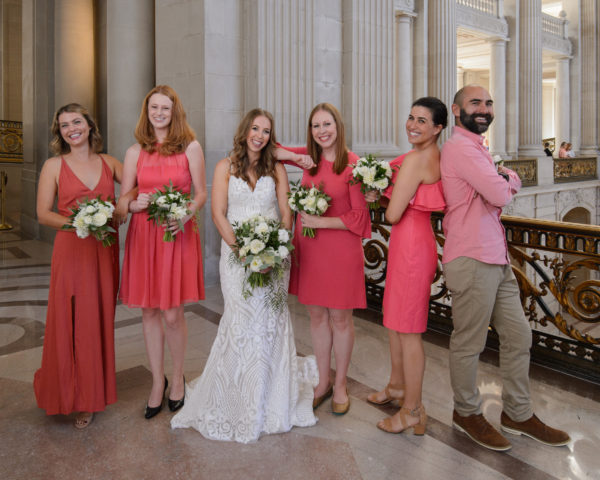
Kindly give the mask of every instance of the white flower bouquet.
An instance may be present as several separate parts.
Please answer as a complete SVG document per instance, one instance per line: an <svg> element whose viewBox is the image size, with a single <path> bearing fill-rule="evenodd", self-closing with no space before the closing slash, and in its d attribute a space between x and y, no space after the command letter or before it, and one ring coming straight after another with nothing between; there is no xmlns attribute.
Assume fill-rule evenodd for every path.
<svg viewBox="0 0 600 480"><path fill-rule="evenodd" d="M322 183L319 187L313 186L309 188L303 185L299 182L291 183L291 188L288 194L288 202L292 210L296 212L304 211L309 214L320 216L324 214L329 207L329 202L331 201L331 197L324 193ZM303 227L302 234L311 238L315 238L315 232L313 228L307 227Z"/></svg>
<svg viewBox="0 0 600 480"><path fill-rule="evenodd" d="M376 190L381 193L387 189L391 184L392 173L392 169L388 161L378 160L373 154L367 154L366 156L359 159L356 164L352 166L352 171L353 177L352 184L361 183L361 191L364 195L368 191ZM370 209L375 210L379 208L381 204L377 201L368 204Z"/></svg>
<svg viewBox="0 0 600 480"><path fill-rule="evenodd" d="M99 195L97 198L81 202L77 201L77 207L71 208L72 214L69 216L70 222L62 227L62 229L69 230L75 229L76 235L80 238L86 238L90 235L102 242L103 247L108 247L115 243L115 237L113 234L117 232L110 224L115 207L110 199L102 200Z"/></svg>
<svg viewBox="0 0 600 480"><path fill-rule="evenodd" d="M148 207L148 221L153 221L158 225L163 225L173 220L178 221L180 230L184 231L183 219L191 213L187 206L190 200L190 195L177 190L173 186L171 181L169 186L164 185L164 190L156 189L156 191L150 198L150 203ZM165 230L163 237L163 241L168 242L174 241L175 235L171 230Z"/></svg>
<svg viewBox="0 0 600 480"><path fill-rule="evenodd" d="M237 251L232 252L234 260L241 264L249 275L245 278L243 292L244 298L248 298L254 288L271 286L271 290L267 297L273 307L281 307L281 301L285 302L287 295L285 289L281 292L274 290L274 279L280 278L290 261L290 253L294 248L291 241L291 232L283 228L280 221L273 219L268 219L260 215L256 215L242 222L234 222L232 226L234 231L236 242L235 246Z"/></svg>

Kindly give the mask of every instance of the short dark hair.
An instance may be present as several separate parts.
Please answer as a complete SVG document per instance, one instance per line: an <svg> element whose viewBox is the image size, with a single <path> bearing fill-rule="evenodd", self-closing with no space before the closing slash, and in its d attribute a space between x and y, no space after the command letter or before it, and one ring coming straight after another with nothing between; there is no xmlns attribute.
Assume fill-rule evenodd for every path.
<svg viewBox="0 0 600 480"><path fill-rule="evenodd" d="M421 97L413 102L412 107L421 106L427 108L431 112L434 125L441 125L442 129L446 128L448 120L448 112L447 108L443 102L439 99L435 97Z"/></svg>

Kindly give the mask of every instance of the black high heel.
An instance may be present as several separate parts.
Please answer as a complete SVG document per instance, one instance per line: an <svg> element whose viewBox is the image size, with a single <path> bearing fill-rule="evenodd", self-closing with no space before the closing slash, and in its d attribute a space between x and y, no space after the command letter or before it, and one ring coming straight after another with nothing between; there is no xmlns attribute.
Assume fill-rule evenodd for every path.
<svg viewBox="0 0 600 480"><path fill-rule="evenodd" d="M184 404L185 396L185 376L183 376L184 386L184 392L182 398L178 400L174 400L168 399L168 405L170 412L174 412L181 408Z"/></svg>
<svg viewBox="0 0 600 480"><path fill-rule="evenodd" d="M150 407L146 405L144 416L146 419L150 419L157 415L162 409L164 401L164 396L166 392L168 385L168 381L165 375L165 381L163 393L163 398L161 398L161 403L156 407Z"/></svg>

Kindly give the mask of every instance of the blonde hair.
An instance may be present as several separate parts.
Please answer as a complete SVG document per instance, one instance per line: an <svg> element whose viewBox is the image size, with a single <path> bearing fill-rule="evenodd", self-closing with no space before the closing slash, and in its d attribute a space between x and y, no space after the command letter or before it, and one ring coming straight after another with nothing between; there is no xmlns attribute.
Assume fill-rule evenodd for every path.
<svg viewBox="0 0 600 480"><path fill-rule="evenodd" d="M171 154L184 152L188 146L196 137L194 132L187 122L186 115L181 102L175 91L170 86L164 85L157 85L146 96L143 102L141 112L135 130L135 138L144 150L151 153L157 151L161 154L166 156ZM157 147L157 139L153 127L148 118L148 107L149 99L155 94L162 94L169 98L173 103L171 120L165 140Z"/></svg>
<svg viewBox="0 0 600 480"><path fill-rule="evenodd" d="M314 107L310 114L308 121L307 136L307 152L314 161L315 166L309 170L310 175L315 175L318 171L322 153L322 149L313 138L312 131L312 119L315 114L320 111L324 111L332 115L337 128L337 137L335 146L336 152L336 157L333 166L333 172L339 175L344 171L348 164L348 149L345 140L345 131L343 121L340 113L335 106L329 103L320 103Z"/></svg>
<svg viewBox="0 0 600 480"><path fill-rule="evenodd" d="M61 155L70 153L71 149L69 144L65 141L60 132L59 116L64 113L77 113L82 115L90 127L88 140L90 148L94 153L99 153L102 151L103 143L102 137L95 121L86 108L77 103L70 103L59 108L54 115L51 130L53 137L49 145L52 152L56 155Z"/></svg>
<svg viewBox="0 0 600 480"><path fill-rule="evenodd" d="M255 172L258 178L265 176L270 176L277 182L276 172L275 174L276 161L275 157L276 141L273 115L269 112L260 108L256 108L249 111L244 117L238 126L233 142L233 148L230 153L231 165L231 174L250 184L250 179L247 172L250 165L248 154L248 150L247 139L254 120L258 117L263 116L269 120L271 125L270 130L270 135L268 143L262 148L258 162L255 168Z"/></svg>

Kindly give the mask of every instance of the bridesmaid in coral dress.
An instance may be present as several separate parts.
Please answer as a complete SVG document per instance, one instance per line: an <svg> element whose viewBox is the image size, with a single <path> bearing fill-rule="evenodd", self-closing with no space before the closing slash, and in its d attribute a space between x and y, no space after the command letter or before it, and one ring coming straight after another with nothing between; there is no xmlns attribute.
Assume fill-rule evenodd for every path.
<svg viewBox="0 0 600 480"><path fill-rule="evenodd" d="M384 324L389 330L391 361L392 369L389 383L383 391L370 394L367 399L372 403L384 404L397 399L402 408L393 416L380 421L376 426L390 433L397 433L412 427L415 434L424 434L426 421L425 410L421 402L425 360L421 334L426 331L431 284L437 268L437 251L430 220L431 211L443 210L445 206L442 189L439 159L440 154L437 142L440 133L447 124L447 108L438 98L425 97L414 101L406 123L406 133L415 150L399 157L390 163L401 166L393 179L394 185L385 192L382 203L389 203L386 212L386 219L393 225L390 239L385 290L383 304ZM376 199L371 192L367 197L367 202Z"/></svg>
<svg viewBox="0 0 600 480"><path fill-rule="evenodd" d="M369 213L359 185L351 185L352 171L349 165L359 158L347 149L343 121L337 109L331 104L323 103L314 107L308 121L307 148L290 149L298 153L310 155L316 166L303 172L302 184L307 186L322 185L325 192L332 198L329 208L322 217L301 213L301 221L296 222L294 239L295 259L292 265L289 292L298 296L298 300L307 307L311 321L311 335L319 372L319 383L315 390L314 408L318 407L324 400L333 394L332 409L334 414L343 415L349 410L350 404L346 386L346 378L354 342L353 309L366 307L362 238L370 238L371 228ZM334 353L336 372L334 386L330 381L330 361L332 348ZM303 237L302 226L316 228L316 238Z"/></svg>
<svg viewBox="0 0 600 480"><path fill-rule="evenodd" d="M161 411L167 386L163 363L165 337L172 357L172 382L168 400L169 409L174 412L183 406L185 390L183 371L187 332L184 314L184 304L204 299L204 290L200 239L194 215L203 207L207 197L204 161L202 149L187 121L181 102L173 88L159 84L145 96L135 133L138 142L126 151L122 189L126 192L138 185L139 191L137 198L129 203L129 210L133 213L127 236L120 294L124 303L131 307L142 308L143 331L153 382L144 417L150 419ZM183 219L184 229L180 230L178 223L174 221L162 227L148 220L147 210L151 194L171 182L179 190L190 194L193 185L193 195L188 207L191 213ZM176 236L173 242L163 242L165 227Z"/></svg>
<svg viewBox="0 0 600 480"><path fill-rule="evenodd" d="M114 199L114 181L121 181L122 164L110 155L100 155L102 140L95 122L88 112L79 104L69 104L60 108L53 117L51 150L57 155L45 162L40 175L37 198L37 212L39 223L57 229L53 251L44 343L41 368L35 373L34 388L39 408L45 409L48 415L77 413L74 427L85 428L91 423L94 412L103 411L106 406L116 401L114 338L113 330L119 270L118 240L109 248L93 237L78 238L74 231L60 229L70 223L71 208L77 206L77 201L89 200L100 196L103 200ZM114 213L115 224L121 223L127 215L127 204L120 202ZM58 196L58 212L52 209Z"/></svg>

